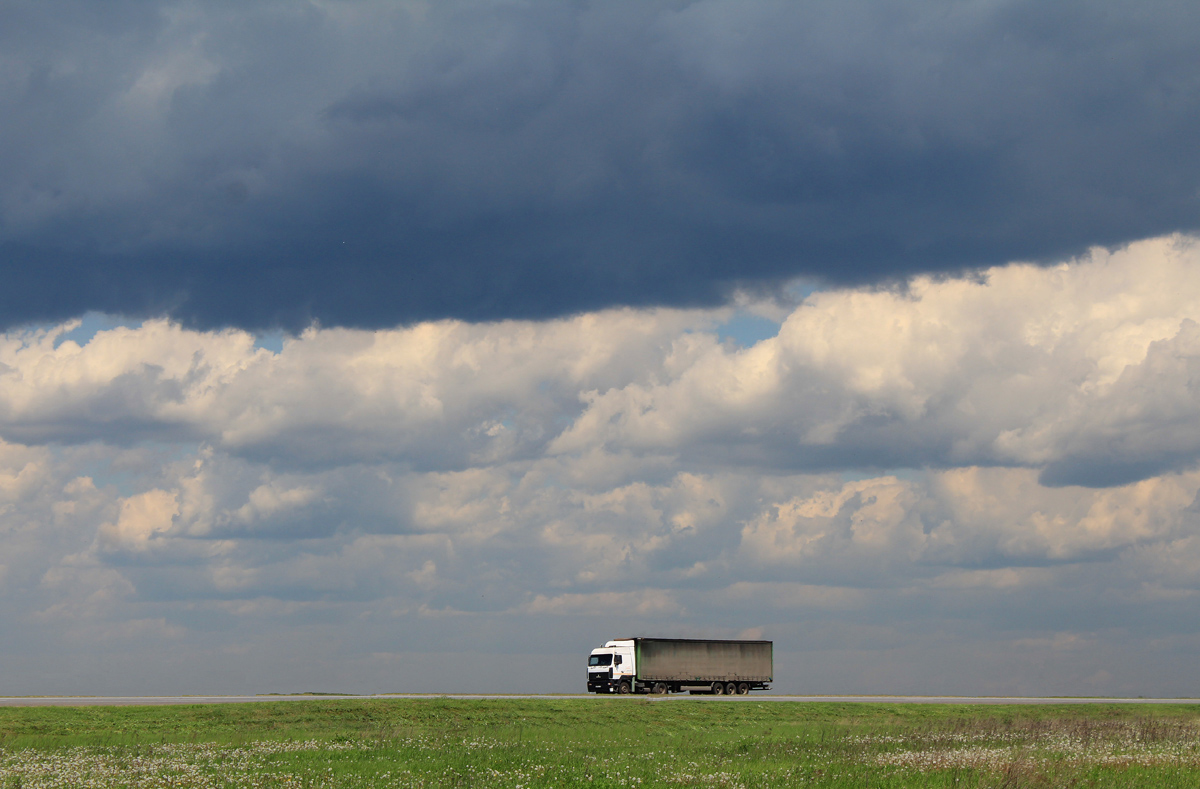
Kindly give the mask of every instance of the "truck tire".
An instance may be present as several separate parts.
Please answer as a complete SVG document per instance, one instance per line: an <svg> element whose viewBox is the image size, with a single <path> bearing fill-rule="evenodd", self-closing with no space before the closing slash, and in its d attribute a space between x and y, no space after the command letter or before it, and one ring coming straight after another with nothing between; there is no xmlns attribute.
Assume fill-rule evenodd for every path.
<svg viewBox="0 0 1200 789"><path fill-rule="evenodd" d="M713 682L711 693L714 695L724 695L724 685L719 682Z"/></svg>
<svg viewBox="0 0 1200 789"><path fill-rule="evenodd" d="M665 695L668 691L666 684L662 682L658 682L653 685L652 692L659 695Z"/></svg>
<svg viewBox="0 0 1200 789"><path fill-rule="evenodd" d="M632 691L629 683L623 680L618 687L618 694L628 694Z"/></svg>
<svg viewBox="0 0 1200 789"><path fill-rule="evenodd" d="M737 691L739 695L747 695L749 692L749 687L748 683L743 682L738 685Z"/></svg>
<svg viewBox="0 0 1200 789"><path fill-rule="evenodd" d="M727 695L735 695L738 689L736 683L731 682L726 684L725 691Z"/></svg>

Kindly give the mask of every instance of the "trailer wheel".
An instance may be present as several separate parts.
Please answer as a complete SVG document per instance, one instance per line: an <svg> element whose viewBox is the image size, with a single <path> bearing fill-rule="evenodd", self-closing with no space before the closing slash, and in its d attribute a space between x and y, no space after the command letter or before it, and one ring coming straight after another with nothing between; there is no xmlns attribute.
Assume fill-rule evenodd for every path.
<svg viewBox="0 0 1200 789"><path fill-rule="evenodd" d="M737 691L739 695L747 695L750 689L748 683L743 682L738 685Z"/></svg>
<svg viewBox="0 0 1200 789"><path fill-rule="evenodd" d="M737 692L737 687L736 683L731 682L726 684L725 691L727 695L735 695Z"/></svg>
<svg viewBox="0 0 1200 789"><path fill-rule="evenodd" d="M652 692L659 695L666 694L668 690L666 684L662 682L658 682L653 685Z"/></svg>
<svg viewBox="0 0 1200 789"><path fill-rule="evenodd" d="M630 683L623 681L618 685L618 694L629 694L631 690Z"/></svg>
<svg viewBox="0 0 1200 789"><path fill-rule="evenodd" d="M719 682L713 682L711 693L714 695L723 695L725 690L723 684Z"/></svg>

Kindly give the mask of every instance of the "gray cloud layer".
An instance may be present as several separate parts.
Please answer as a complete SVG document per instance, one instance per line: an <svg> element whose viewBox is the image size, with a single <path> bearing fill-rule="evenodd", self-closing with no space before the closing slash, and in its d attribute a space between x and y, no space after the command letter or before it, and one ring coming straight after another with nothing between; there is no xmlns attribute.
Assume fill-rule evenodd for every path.
<svg viewBox="0 0 1200 789"><path fill-rule="evenodd" d="M165 311L193 325L384 326L425 318L541 317L612 305L713 304L737 284L769 285L802 273L845 283L1025 259L1043 260L1082 248L1198 226L1200 83L1193 52L1199 12L1193 3L886 2L823 4L703 1L691 3L265 3L238 5L171 3L5 4L0 21L0 265L5 270L0 309L5 324L70 317L91 309L146 315Z"/></svg>

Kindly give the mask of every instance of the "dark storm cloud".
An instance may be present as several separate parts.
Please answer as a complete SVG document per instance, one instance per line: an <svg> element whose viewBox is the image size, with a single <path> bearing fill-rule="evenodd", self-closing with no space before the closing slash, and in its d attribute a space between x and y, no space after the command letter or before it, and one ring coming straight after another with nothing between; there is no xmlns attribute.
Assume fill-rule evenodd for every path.
<svg viewBox="0 0 1200 789"><path fill-rule="evenodd" d="M1200 10L1192 3L783 3L714 1L690 3L458 3L60 4L8 3L0 13L0 313L6 325L99 311L170 314L196 325L386 325L429 317L539 317L614 304L713 303L736 285L764 286L795 275L859 282L1029 258L1041 260L1104 244L1199 226L1200 71L1193 55Z"/></svg>

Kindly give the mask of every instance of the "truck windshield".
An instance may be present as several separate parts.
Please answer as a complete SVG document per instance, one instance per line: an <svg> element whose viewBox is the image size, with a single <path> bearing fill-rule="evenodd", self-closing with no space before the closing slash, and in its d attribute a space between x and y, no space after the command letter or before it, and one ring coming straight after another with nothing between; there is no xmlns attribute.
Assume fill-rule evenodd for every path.
<svg viewBox="0 0 1200 789"><path fill-rule="evenodd" d="M612 654L600 654L598 655L590 655L588 665L590 666L608 666L612 664Z"/></svg>

